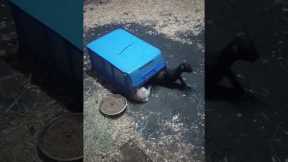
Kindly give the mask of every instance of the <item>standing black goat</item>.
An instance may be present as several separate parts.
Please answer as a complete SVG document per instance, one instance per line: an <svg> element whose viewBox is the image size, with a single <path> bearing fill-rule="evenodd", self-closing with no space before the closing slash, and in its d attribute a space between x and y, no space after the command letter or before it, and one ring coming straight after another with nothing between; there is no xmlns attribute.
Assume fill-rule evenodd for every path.
<svg viewBox="0 0 288 162"><path fill-rule="evenodd" d="M219 83L224 77L228 78L234 87L234 90L239 94L243 94L244 90L240 84L237 80L237 78L233 72L232 73L231 66L236 62L242 60L242 61L255 62L259 57L259 55L255 47L254 43L246 34L242 33L236 36L227 46L220 51L219 52L216 58L214 58L208 54L205 60L206 64L205 65L205 73L206 95L209 95L208 96L213 92L214 92L220 89L217 89Z"/></svg>

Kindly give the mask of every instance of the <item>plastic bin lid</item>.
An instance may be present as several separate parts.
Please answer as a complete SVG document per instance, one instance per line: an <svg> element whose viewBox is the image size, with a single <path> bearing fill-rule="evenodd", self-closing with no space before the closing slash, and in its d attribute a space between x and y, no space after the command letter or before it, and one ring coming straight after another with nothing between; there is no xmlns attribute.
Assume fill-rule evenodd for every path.
<svg viewBox="0 0 288 162"><path fill-rule="evenodd" d="M161 55L161 51L157 48L144 41L130 33L120 28L113 31L91 42L87 46L93 53L100 56L113 65L121 71L129 74L148 63L160 55Z"/></svg>

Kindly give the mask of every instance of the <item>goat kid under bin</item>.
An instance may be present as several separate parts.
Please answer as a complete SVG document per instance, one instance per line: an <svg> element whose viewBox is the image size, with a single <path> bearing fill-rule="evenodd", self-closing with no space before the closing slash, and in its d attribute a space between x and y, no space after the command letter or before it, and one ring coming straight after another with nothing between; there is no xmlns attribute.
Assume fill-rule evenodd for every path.
<svg viewBox="0 0 288 162"><path fill-rule="evenodd" d="M152 77L161 70L166 67L166 63L159 49L144 41L132 34L125 30L120 28L113 31L91 42L87 45L92 65L92 69L103 79L111 83L114 88L124 94L129 96L133 94L137 88L142 86Z"/></svg>

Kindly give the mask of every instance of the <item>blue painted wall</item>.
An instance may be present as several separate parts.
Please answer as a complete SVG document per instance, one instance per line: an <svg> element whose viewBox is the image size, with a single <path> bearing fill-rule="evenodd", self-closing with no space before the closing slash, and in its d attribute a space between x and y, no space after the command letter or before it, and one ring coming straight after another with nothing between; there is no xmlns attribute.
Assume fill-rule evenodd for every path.
<svg viewBox="0 0 288 162"><path fill-rule="evenodd" d="M9 0L14 4L23 10L28 14L35 18L66 39L70 42L77 47L82 50L83 16L83 0Z"/></svg>

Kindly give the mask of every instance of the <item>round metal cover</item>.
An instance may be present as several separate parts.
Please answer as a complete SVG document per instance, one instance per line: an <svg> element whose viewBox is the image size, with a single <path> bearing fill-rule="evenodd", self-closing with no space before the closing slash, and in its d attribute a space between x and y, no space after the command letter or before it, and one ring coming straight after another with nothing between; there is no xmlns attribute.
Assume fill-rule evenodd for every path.
<svg viewBox="0 0 288 162"><path fill-rule="evenodd" d="M126 110L127 106L127 100L123 96L116 94L111 94L104 97L103 98L99 109L102 114L110 116L115 116L120 114Z"/></svg>
<svg viewBox="0 0 288 162"><path fill-rule="evenodd" d="M83 118L82 113L70 113L61 116L51 121L43 130L39 135L38 144L38 148L42 156L42 158L51 160L67 162L68 161L78 161L82 160L83 156Z"/></svg>

